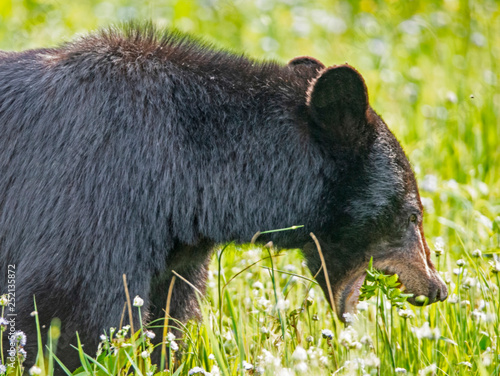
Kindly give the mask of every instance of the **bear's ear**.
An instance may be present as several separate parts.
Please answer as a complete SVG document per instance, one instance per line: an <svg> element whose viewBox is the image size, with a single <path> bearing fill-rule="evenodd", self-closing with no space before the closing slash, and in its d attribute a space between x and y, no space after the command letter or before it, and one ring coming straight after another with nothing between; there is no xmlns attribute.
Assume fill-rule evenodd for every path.
<svg viewBox="0 0 500 376"><path fill-rule="evenodd" d="M322 129L330 134L334 140L342 144L349 144L353 143L358 144L366 139L367 133L369 133L367 121L368 101L368 96L365 83L361 75L353 68L347 65L342 65L325 69L316 79L312 81L308 91L307 104L314 122Z"/></svg>
<svg viewBox="0 0 500 376"><path fill-rule="evenodd" d="M317 71L318 71L325 68L324 64L322 63L318 60L312 57L306 56L299 56L301 57L296 57L291 60L288 62L288 66L292 68L299 67L304 67L313 68Z"/></svg>

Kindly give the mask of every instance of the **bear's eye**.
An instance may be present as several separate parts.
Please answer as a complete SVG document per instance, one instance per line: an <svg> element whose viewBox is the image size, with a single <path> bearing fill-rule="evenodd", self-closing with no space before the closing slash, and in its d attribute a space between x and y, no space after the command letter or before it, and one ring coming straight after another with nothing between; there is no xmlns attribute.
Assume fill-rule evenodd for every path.
<svg viewBox="0 0 500 376"><path fill-rule="evenodd" d="M410 222L415 223L417 222L418 218L416 214L411 214L409 218Z"/></svg>

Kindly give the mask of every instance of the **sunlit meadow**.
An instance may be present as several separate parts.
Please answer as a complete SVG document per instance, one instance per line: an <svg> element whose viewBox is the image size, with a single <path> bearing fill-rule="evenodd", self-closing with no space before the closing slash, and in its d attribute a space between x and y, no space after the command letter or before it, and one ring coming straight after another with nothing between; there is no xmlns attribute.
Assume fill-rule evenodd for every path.
<svg viewBox="0 0 500 376"><path fill-rule="evenodd" d="M357 313L346 326L337 319L323 294L308 271L298 250L281 251L250 245L221 245L214 253L206 297L200 297L203 319L183 327L183 339L167 336L164 349L174 361L155 367L150 360L150 332L137 328L133 341L129 340L130 328L119 328L120 318L116 317L117 327L103 334L99 356L74 350L84 366L74 374L116 375L131 372L138 375L262 375L500 375L500 124L499 120L500 102L500 9L497 1L341 1L269 0L247 1L202 0L194 1L128 1L124 0L63 2L52 0L24 1L4 0L0 1L0 49L7 50L52 46L96 28L129 19L152 19L155 23L199 35L219 46L262 59L269 58L284 62L298 55L313 55L328 65L348 62L359 70L366 79L372 106L386 121L404 146L418 179L425 212L425 232L433 253L433 260L448 286L450 296L446 302L419 308L395 301L391 278L373 272L374 297L359 304ZM40 346L39 362L30 374L50 374L55 359L49 348ZM22 358L23 336L19 334L16 358ZM39 339L53 346L59 331L54 327L51 340ZM7 354L3 354L0 375L6 372ZM141 310L139 298L131 309ZM10 370L11 374L20 374L20 368ZM170 326L181 326L170 319Z"/></svg>

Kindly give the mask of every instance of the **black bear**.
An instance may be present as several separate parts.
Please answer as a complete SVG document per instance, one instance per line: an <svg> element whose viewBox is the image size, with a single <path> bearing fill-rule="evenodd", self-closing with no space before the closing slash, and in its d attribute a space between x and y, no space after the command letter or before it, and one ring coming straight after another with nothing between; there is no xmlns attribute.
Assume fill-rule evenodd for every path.
<svg viewBox="0 0 500 376"><path fill-rule="evenodd" d="M70 368L77 365L74 333L78 331L87 351L91 354L103 330L118 324L124 303L123 273L128 277L130 295L144 297L147 320L162 317L172 269L203 291L212 245L232 240L247 241L259 230L305 225L296 231L274 233L266 239L278 246L302 248L313 275L322 266L309 232L316 234L324 254L338 316L353 309L368 261L373 256L375 267L397 274L408 292L426 296L430 302L446 299L447 289L432 264L422 229L422 207L414 175L400 144L370 106L363 77L349 65L327 67L311 57L296 58L286 65L256 61L213 48L184 35L131 25L92 34L58 48L0 53L0 289L6 293L9 272L15 268L15 304L17 328L27 333L28 362L33 363L36 333L31 314L35 295L41 324L48 326L53 316L62 319L62 332L71 339L59 347L57 354ZM198 311L194 290L186 283L177 282L173 291L171 316L184 321ZM323 272L317 276L323 290L327 291Z"/></svg>

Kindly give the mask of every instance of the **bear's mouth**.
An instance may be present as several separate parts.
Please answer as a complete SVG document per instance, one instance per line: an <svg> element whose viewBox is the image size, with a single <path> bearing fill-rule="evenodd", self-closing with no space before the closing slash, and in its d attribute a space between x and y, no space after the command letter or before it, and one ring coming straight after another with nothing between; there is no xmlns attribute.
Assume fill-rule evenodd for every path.
<svg viewBox="0 0 500 376"><path fill-rule="evenodd" d="M359 298L361 293L361 289L364 283L366 276L366 271L362 271L349 278L343 283L337 296L336 303L337 313L340 320L346 323L346 318L345 314L353 314L357 313L357 306L359 302ZM399 285L398 287L402 292L406 292L406 288L399 278L398 281ZM388 273L389 274L395 274L393 273Z"/></svg>
<svg viewBox="0 0 500 376"><path fill-rule="evenodd" d="M337 314L340 320L344 322L346 321L346 314L355 314L357 310L356 307L358 303L361 292L361 288L365 280L366 272L363 272L348 279L344 284L343 288L340 289L340 293L337 295L336 304Z"/></svg>

